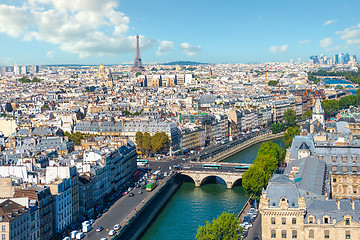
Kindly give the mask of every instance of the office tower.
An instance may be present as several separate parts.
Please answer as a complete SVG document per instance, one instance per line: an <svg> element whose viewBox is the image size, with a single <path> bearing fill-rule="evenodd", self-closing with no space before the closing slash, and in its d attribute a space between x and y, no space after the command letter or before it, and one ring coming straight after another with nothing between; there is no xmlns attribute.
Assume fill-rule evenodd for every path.
<svg viewBox="0 0 360 240"><path fill-rule="evenodd" d="M37 65L32 65L30 71L32 74L39 73L39 66Z"/></svg>
<svg viewBox="0 0 360 240"><path fill-rule="evenodd" d="M21 66L20 71L20 72L22 75L26 75L27 73L27 67L25 66Z"/></svg>
<svg viewBox="0 0 360 240"><path fill-rule="evenodd" d="M144 66L143 68L142 63L140 56L139 45L139 36L137 33L136 38L137 42L136 49L136 55L133 66L131 69L133 71L140 71L144 70Z"/></svg>
<svg viewBox="0 0 360 240"><path fill-rule="evenodd" d="M339 56L340 55L336 54L334 56L334 62L335 64L339 64Z"/></svg>
<svg viewBox="0 0 360 240"><path fill-rule="evenodd" d="M17 64L18 63L15 63L14 70L14 74L16 75L20 75L20 69Z"/></svg>
<svg viewBox="0 0 360 240"><path fill-rule="evenodd" d="M339 62L340 64L344 64L344 57L343 53L340 53L339 56Z"/></svg>

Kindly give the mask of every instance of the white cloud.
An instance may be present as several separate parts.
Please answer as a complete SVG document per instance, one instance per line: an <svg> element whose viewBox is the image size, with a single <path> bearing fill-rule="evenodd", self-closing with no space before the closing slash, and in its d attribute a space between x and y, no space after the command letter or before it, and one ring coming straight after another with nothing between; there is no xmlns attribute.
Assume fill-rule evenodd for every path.
<svg viewBox="0 0 360 240"><path fill-rule="evenodd" d="M303 40L299 41L299 44L302 45L309 43L311 40L309 39L305 40Z"/></svg>
<svg viewBox="0 0 360 240"><path fill-rule="evenodd" d="M320 46L323 48L327 48L331 46L333 42L333 39L331 38L326 38L321 40L320 41Z"/></svg>
<svg viewBox="0 0 360 240"><path fill-rule="evenodd" d="M55 51L48 51L46 54L47 57L49 58L53 58L55 55Z"/></svg>
<svg viewBox="0 0 360 240"><path fill-rule="evenodd" d="M329 20L327 21L322 25L326 26L331 24L337 22L336 20Z"/></svg>
<svg viewBox="0 0 360 240"><path fill-rule="evenodd" d="M348 45L355 45L359 47L360 47L360 24L354 27L348 28L347 28L342 31L337 31L336 34L339 34L341 39L344 40L345 40Z"/></svg>
<svg viewBox="0 0 360 240"><path fill-rule="evenodd" d="M180 44L180 49L186 54L190 56L194 56L195 55L201 51L201 46L195 46L188 44L190 43L185 42Z"/></svg>
<svg viewBox="0 0 360 240"><path fill-rule="evenodd" d="M283 54L286 53L287 49L288 49L288 45L282 45L280 46L271 46L269 49L270 52L273 53L279 53Z"/></svg>
<svg viewBox="0 0 360 240"><path fill-rule="evenodd" d="M165 55L169 53L173 50L174 46L174 43L171 41L161 41L160 45L156 53L158 56L163 55Z"/></svg>
<svg viewBox="0 0 360 240"><path fill-rule="evenodd" d="M129 29L130 19L123 13L117 10L119 0L28 0L20 7L4 5L0 5L0 32L5 33L13 37L21 37L27 41L36 40L51 43L59 46L61 50L77 54L81 57L86 57L91 55L116 54L134 52L136 47L136 37L125 35ZM155 46L158 41L144 36L140 36L140 46L142 50Z"/></svg>
<svg viewBox="0 0 360 240"><path fill-rule="evenodd" d="M30 14L23 8L13 7L15 6L0 5L0 33L5 33L12 37L20 37L27 30L31 23L30 16Z"/></svg>

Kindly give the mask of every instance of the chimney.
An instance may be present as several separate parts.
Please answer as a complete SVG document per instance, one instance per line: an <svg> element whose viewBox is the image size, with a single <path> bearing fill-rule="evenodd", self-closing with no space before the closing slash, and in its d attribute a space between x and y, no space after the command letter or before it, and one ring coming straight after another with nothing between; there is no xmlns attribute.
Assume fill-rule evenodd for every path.
<svg viewBox="0 0 360 240"><path fill-rule="evenodd" d="M353 211L355 208L355 203L353 198L351 196L350 201L350 203L352 207Z"/></svg>
<svg viewBox="0 0 360 240"><path fill-rule="evenodd" d="M336 201L337 209L341 210L340 209L340 201L338 197L337 196Z"/></svg>

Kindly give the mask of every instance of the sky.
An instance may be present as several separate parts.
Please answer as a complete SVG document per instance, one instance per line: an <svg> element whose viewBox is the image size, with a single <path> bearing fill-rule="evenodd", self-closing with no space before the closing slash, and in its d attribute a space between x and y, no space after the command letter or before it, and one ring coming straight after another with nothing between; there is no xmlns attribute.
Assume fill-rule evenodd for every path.
<svg viewBox="0 0 360 240"><path fill-rule="evenodd" d="M360 1L356 0L337 1L309 0L296 1L282 0L267 1L261 0L254 1L244 0L184 0L180 1L166 0L0 0L0 65L13 65L16 61L18 65L51 64L99 64L102 60L105 65L120 64L130 64L134 62L136 43L136 34L140 34L140 54L144 64L162 63L183 60L211 63L244 63L290 61L290 59L308 61L309 56L322 54L331 57L340 52L356 55L360 58Z"/></svg>

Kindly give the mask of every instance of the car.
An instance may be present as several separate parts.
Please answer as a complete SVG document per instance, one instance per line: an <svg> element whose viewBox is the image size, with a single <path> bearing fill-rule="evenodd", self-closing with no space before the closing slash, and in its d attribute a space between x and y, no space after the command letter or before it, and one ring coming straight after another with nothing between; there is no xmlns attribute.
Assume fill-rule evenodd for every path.
<svg viewBox="0 0 360 240"><path fill-rule="evenodd" d="M109 236L112 236L116 234L116 231L114 230L110 230L109 232Z"/></svg>
<svg viewBox="0 0 360 240"><path fill-rule="evenodd" d="M114 227L114 230L120 230L121 229L121 225L119 224L115 224L117 225L114 225L113 229Z"/></svg>
<svg viewBox="0 0 360 240"><path fill-rule="evenodd" d="M107 240L107 238L102 238L99 240Z"/></svg>
<svg viewBox="0 0 360 240"><path fill-rule="evenodd" d="M129 196L129 197L133 197L134 195L134 193L130 193Z"/></svg>
<svg viewBox="0 0 360 240"><path fill-rule="evenodd" d="M142 189L141 191L140 189L138 192L139 195L143 193Z"/></svg>
<svg viewBox="0 0 360 240"><path fill-rule="evenodd" d="M96 229L97 232L101 232L104 228L102 226L98 226Z"/></svg>

